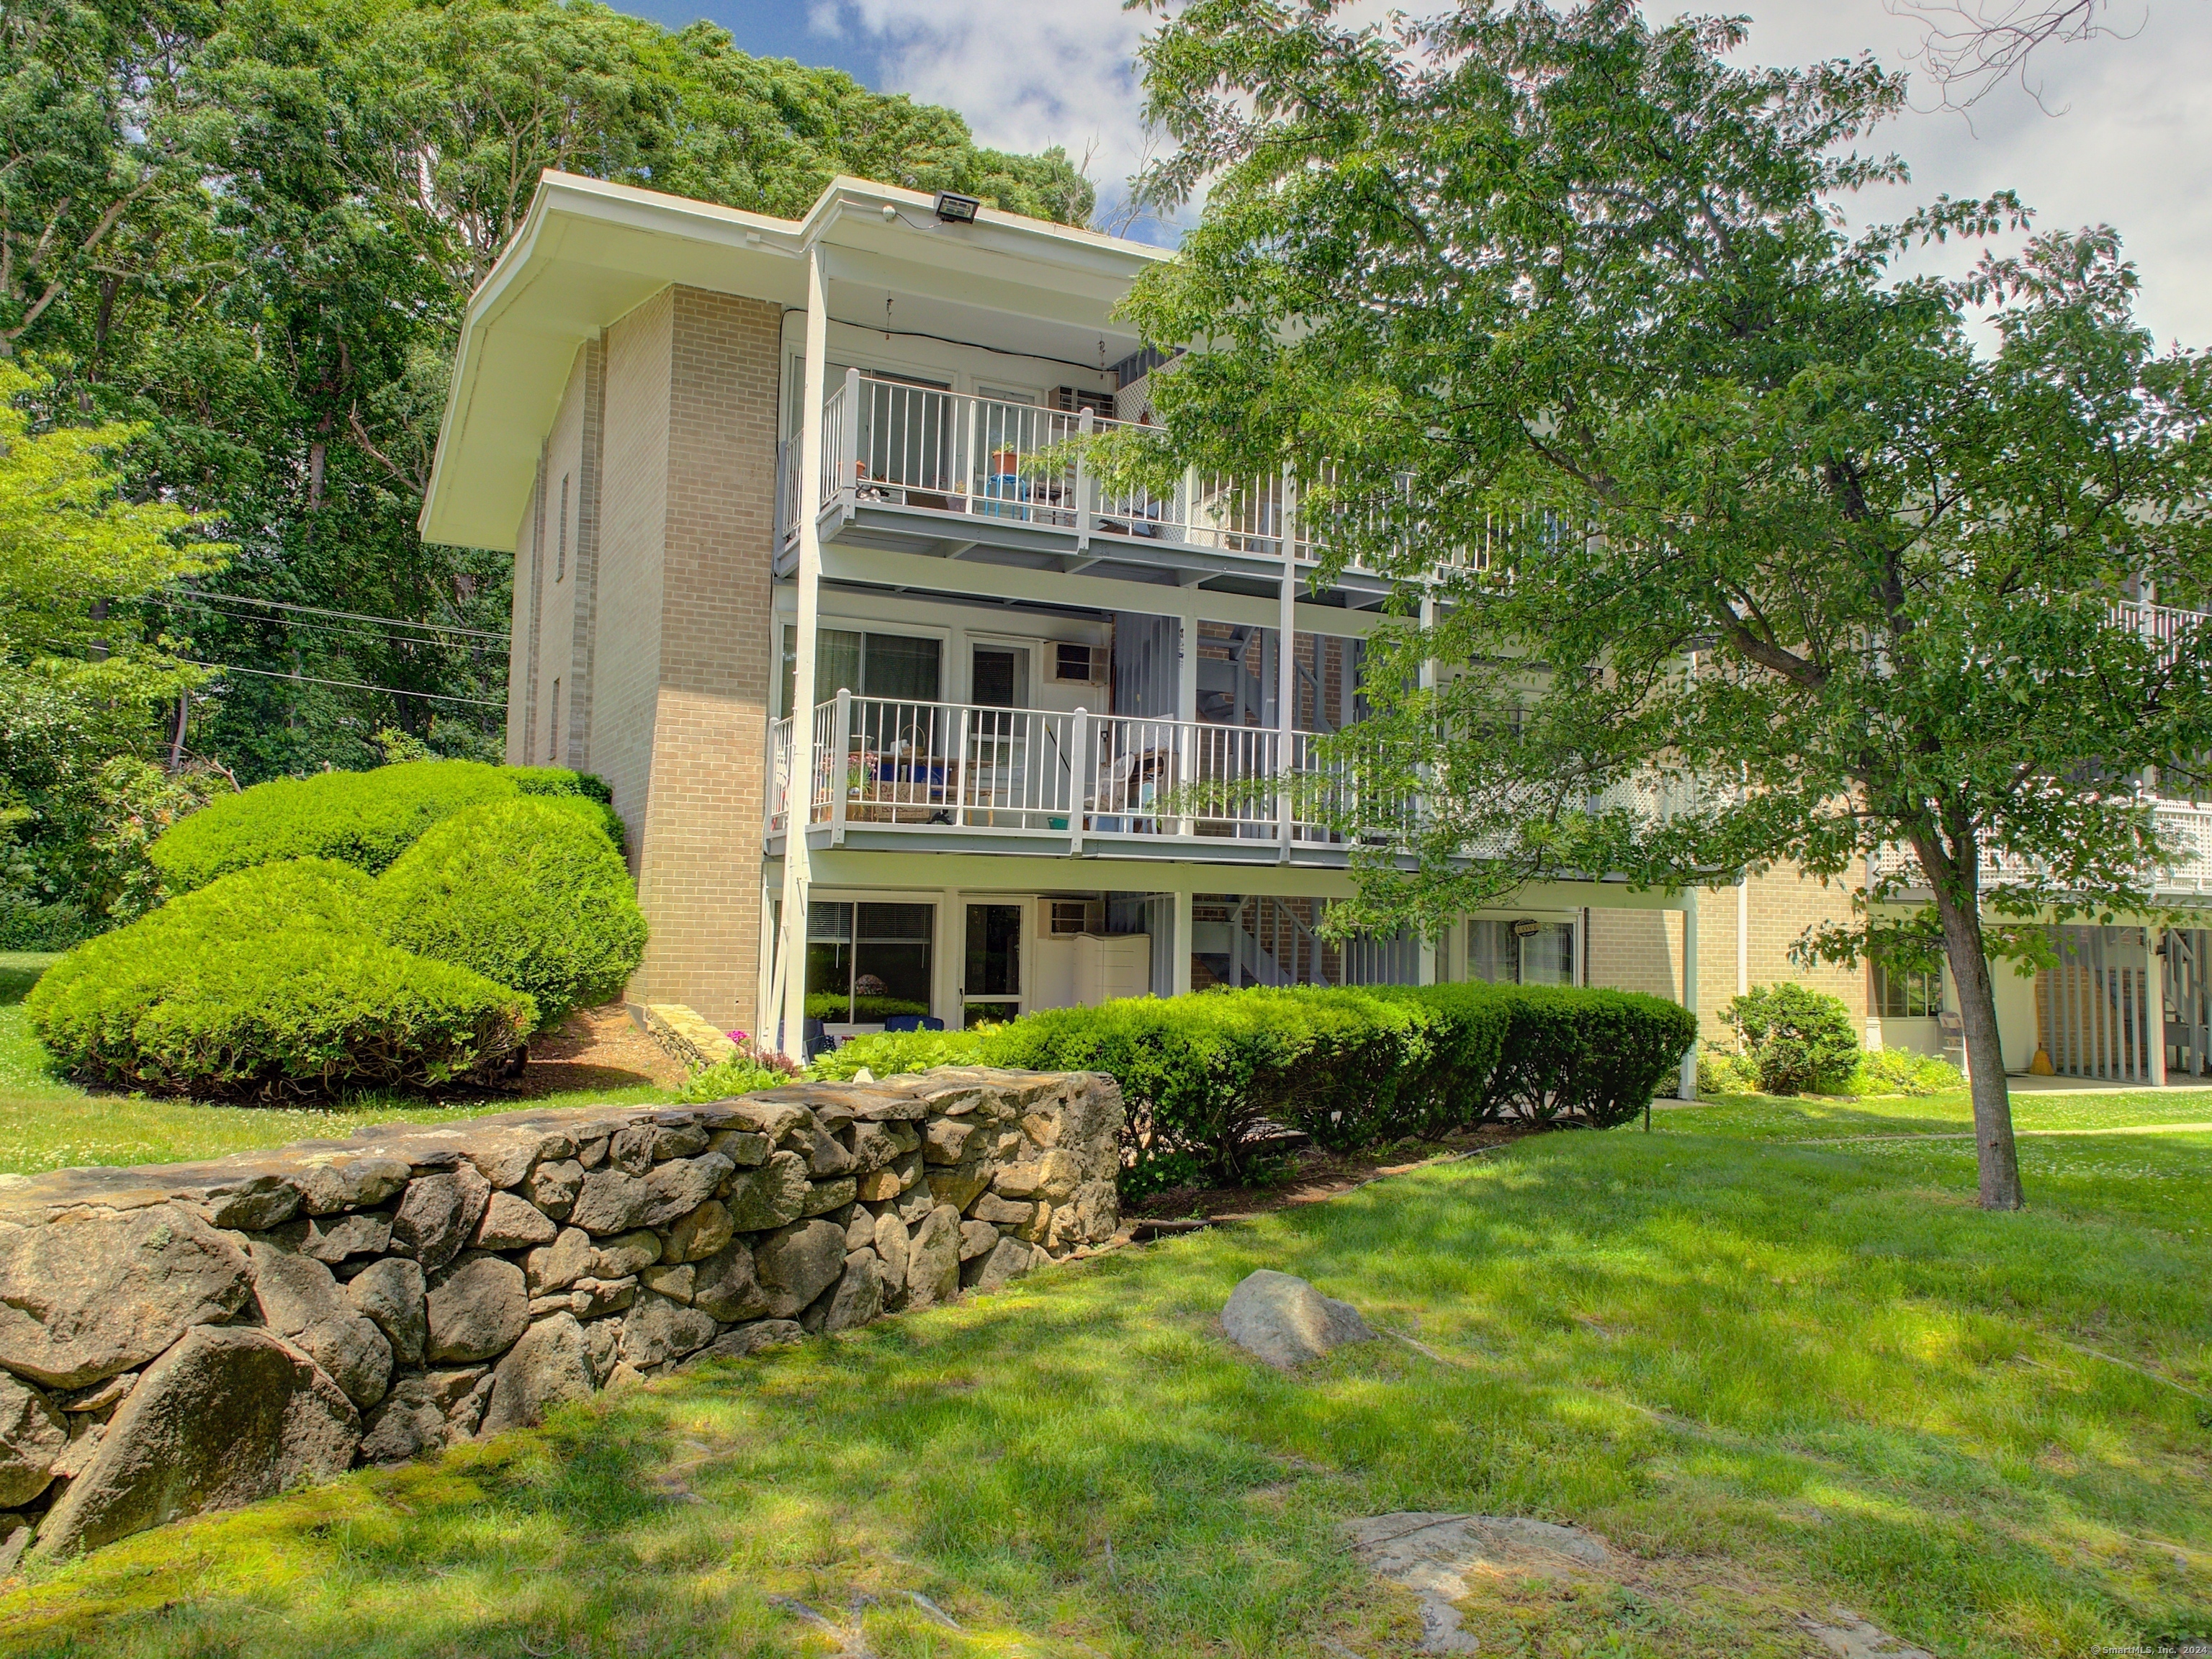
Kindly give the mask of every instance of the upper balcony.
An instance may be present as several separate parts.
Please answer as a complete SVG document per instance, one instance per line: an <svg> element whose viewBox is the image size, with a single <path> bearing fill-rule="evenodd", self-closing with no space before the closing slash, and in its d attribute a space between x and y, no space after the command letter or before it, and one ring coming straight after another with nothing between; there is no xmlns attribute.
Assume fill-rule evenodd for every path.
<svg viewBox="0 0 2212 1659"><path fill-rule="evenodd" d="M1086 465L1085 439L1136 426L1086 410L1069 412L851 372L826 390L818 476L803 479L798 442L786 443L781 464L779 576L793 574L802 514L813 510L824 542L1072 572L1087 570L1126 580L1273 593L1288 565L1294 579L1316 566L1327 550L1325 531L1299 513L1295 481L1283 474L1243 478L1186 471L1170 491L1107 490ZM1352 605L1378 604L1390 586L1382 574L1354 566L1337 577L1334 588Z"/></svg>

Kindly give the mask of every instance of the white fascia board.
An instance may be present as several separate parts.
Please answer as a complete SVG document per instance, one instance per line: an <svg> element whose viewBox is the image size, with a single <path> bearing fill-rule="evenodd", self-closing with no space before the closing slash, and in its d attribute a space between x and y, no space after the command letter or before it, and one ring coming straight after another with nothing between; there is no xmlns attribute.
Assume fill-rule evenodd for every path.
<svg viewBox="0 0 2212 1659"><path fill-rule="evenodd" d="M953 597L966 595L1160 616L1190 615L1194 620L1273 628L1280 618L1278 601L1191 587L1138 582L1072 572L934 558L927 556L830 543L822 548L823 578ZM1389 620L1382 612L1298 603L1294 609L1299 631L1340 637L1366 638Z"/></svg>
<svg viewBox="0 0 2212 1659"><path fill-rule="evenodd" d="M983 209L976 226L953 228L937 222L931 196L842 177L833 180L799 222L550 171L544 175L522 224L466 308L419 528L426 540L447 545L510 546L527 502L544 437L554 418L579 347L672 283L794 306L805 304L806 252L819 242L859 280L916 285L1012 313L1088 326L1102 318L1142 270L1167 255L1143 245Z"/></svg>

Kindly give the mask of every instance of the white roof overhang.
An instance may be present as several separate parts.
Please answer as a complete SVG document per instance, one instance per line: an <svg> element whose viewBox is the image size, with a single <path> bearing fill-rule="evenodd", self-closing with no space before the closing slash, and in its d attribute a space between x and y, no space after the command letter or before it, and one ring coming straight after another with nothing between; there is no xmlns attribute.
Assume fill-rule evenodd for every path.
<svg viewBox="0 0 2212 1659"><path fill-rule="evenodd" d="M538 457L581 345L672 283L804 307L809 252L822 250L832 317L866 325L880 317L883 295L911 296L934 319L959 319L1009 348L1049 356L1121 356L1136 342L1111 313L1139 273L1166 255L1161 250L1099 234L984 210L973 225L941 224L928 195L845 178L834 179L802 221L795 222L551 171L543 176L526 216L465 310L430 482L418 523L425 540L441 544L510 546L532 490Z"/></svg>

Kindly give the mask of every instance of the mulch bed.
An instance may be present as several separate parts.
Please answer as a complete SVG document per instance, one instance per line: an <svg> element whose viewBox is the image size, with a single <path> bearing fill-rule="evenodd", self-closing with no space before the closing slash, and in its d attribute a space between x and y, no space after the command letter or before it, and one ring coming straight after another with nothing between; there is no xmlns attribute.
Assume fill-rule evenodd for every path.
<svg viewBox="0 0 2212 1659"><path fill-rule="evenodd" d="M522 1077L501 1091L526 1098L593 1089L614 1090L649 1084L671 1088L680 1087L685 1079L684 1069L632 1022L620 1003L573 1012L555 1034L533 1038Z"/></svg>
<svg viewBox="0 0 2212 1659"><path fill-rule="evenodd" d="M1267 1212L1332 1199L1379 1177L1408 1172L1438 1157L1474 1152L1510 1143L1531 1133L1553 1132L1559 1126L1514 1123L1485 1126L1447 1136L1436 1142L1406 1142L1359 1154L1336 1154L1310 1146L1290 1154L1278 1180L1263 1186L1170 1188L1122 1205L1123 1222L1139 1232L1184 1231L1176 1224L1199 1220L1207 1224L1247 1219Z"/></svg>

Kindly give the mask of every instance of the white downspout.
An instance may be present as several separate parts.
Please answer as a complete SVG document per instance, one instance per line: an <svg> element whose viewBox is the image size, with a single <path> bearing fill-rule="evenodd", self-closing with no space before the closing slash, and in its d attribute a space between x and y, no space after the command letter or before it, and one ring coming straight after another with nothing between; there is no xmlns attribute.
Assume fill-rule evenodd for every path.
<svg viewBox="0 0 2212 1659"><path fill-rule="evenodd" d="M811 869L807 836L816 767L812 692L815 686L821 564L818 493L823 475L822 434L827 360L827 298L822 251L818 245L809 250L800 438L799 527L793 709L792 784L787 811L780 949L781 1051L793 1060L805 1061L805 937ZM832 765L833 787L842 789L842 766Z"/></svg>

